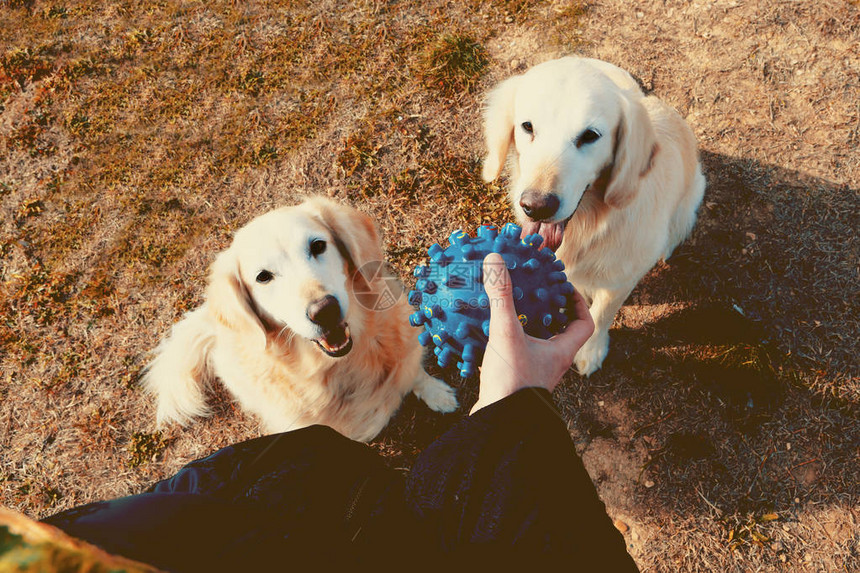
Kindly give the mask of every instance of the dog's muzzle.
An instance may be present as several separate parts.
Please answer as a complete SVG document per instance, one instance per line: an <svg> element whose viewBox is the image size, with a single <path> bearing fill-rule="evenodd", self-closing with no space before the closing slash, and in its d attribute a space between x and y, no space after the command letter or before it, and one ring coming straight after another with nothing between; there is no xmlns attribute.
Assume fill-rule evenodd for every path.
<svg viewBox="0 0 860 573"><path fill-rule="evenodd" d="M327 295L310 304L307 310L307 318L320 328L323 334L314 340L323 352L332 357L340 357L345 355L352 349L352 341L348 325L342 318L342 311L337 298L332 295Z"/></svg>
<svg viewBox="0 0 860 573"><path fill-rule="evenodd" d="M314 341L320 348L323 352L332 357L342 357L349 353L353 344L348 324L343 322L336 327L328 331Z"/></svg>
<svg viewBox="0 0 860 573"><path fill-rule="evenodd" d="M530 234L540 234L544 240L544 246L554 251L559 247L562 241L566 225L570 218L557 222L549 222L557 213L560 206L560 201L556 194L531 190L527 190L521 196L519 204L527 218L522 227L522 236L524 237Z"/></svg>

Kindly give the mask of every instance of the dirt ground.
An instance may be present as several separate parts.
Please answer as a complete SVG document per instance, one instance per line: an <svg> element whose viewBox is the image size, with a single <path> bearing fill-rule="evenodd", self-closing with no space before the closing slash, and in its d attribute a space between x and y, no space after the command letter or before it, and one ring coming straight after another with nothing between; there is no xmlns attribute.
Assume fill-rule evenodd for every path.
<svg viewBox="0 0 860 573"><path fill-rule="evenodd" d="M698 136L708 187L693 236L641 281L614 323L610 354L600 371L586 380L570 373L554 396L602 497L643 571L860 571L860 370L858 265L860 216L860 10L856 1L672 1L434 1L103 2L4 0L0 8L0 504L37 517L96 499L130 494L221 446L260 434L256 421L238 411L223 390L212 389L215 414L190 426L154 431L154 406L136 384L149 352L182 314L200 303L207 266L236 230L257 214L317 192L351 203L375 217L384 233L387 256L405 284L428 246L460 228L508 221L504 182L487 186L480 181L482 97L498 80L565 53L601 58L625 68L684 115ZM410 397L374 445L396 467L408 466L423 447L469 410L476 382L445 374L464 404L455 415L436 415Z"/></svg>

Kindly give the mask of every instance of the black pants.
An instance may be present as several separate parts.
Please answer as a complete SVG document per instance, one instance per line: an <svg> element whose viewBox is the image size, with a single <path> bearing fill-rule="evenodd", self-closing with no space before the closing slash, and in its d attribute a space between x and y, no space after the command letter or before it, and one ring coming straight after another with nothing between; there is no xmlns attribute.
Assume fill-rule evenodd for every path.
<svg viewBox="0 0 860 573"><path fill-rule="evenodd" d="M107 550L172 571L217 571L286 570L310 566L317 570L365 565L384 570L432 566L458 569L469 563L514 563L561 565L568 571L637 571L620 535L612 525L578 456L565 426L552 407L550 395L544 390L527 389L485 408L458 423L425 450L407 475L387 467L373 450L321 426L259 438L231 446L193 463L138 495L77 507L44 520Z"/></svg>

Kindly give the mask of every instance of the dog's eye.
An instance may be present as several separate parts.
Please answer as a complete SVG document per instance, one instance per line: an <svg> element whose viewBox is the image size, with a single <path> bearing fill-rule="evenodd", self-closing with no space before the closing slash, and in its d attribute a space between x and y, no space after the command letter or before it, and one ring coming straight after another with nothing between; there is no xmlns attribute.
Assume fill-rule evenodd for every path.
<svg viewBox="0 0 860 573"><path fill-rule="evenodd" d="M315 257L320 255L326 251L327 245L326 241L319 239L314 239L310 244L310 251L311 255Z"/></svg>
<svg viewBox="0 0 860 573"><path fill-rule="evenodd" d="M270 271L266 270L261 270L256 277L256 281L263 284L267 283L274 279L274 275Z"/></svg>
<svg viewBox="0 0 860 573"><path fill-rule="evenodd" d="M531 135L533 135L533 126L531 122L530 121L526 121L521 124L522 129L527 133Z"/></svg>
<svg viewBox="0 0 860 573"><path fill-rule="evenodd" d="M583 146L594 142L601 137L600 133L592 129L587 129L578 136L576 141L576 145L578 148Z"/></svg>

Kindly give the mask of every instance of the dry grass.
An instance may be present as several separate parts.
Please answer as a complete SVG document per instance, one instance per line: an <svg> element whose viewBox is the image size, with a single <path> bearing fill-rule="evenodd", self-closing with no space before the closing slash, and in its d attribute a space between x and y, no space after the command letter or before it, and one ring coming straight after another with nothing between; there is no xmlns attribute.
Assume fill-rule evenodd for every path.
<svg viewBox="0 0 860 573"><path fill-rule="evenodd" d="M428 246L455 230L510 219L503 187L480 182L480 98L495 81L564 52L606 59L626 68L685 115L700 139L709 187L694 236L641 283L614 325L612 349L603 369L587 381L572 375L556 394L581 453L613 517L626 523L630 551L646 571L831 571L860 569L857 518L860 481L858 255L860 16L855 2L713 2L530 1L427 3L305 1L101 3L17 0L0 3L0 477L0 503L39 516L91 500L135 492L194 458L259 432L220 389L212 389L215 414L190 428L153 432L153 407L135 384L148 352L179 316L199 303L207 265L239 226L267 209L318 191L354 204L374 216L384 231L387 255L405 283ZM405 466L457 417L435 415L410 398L375 445L396 466ZM474 398L475 380L453 380L465 405Z"/></svg>

